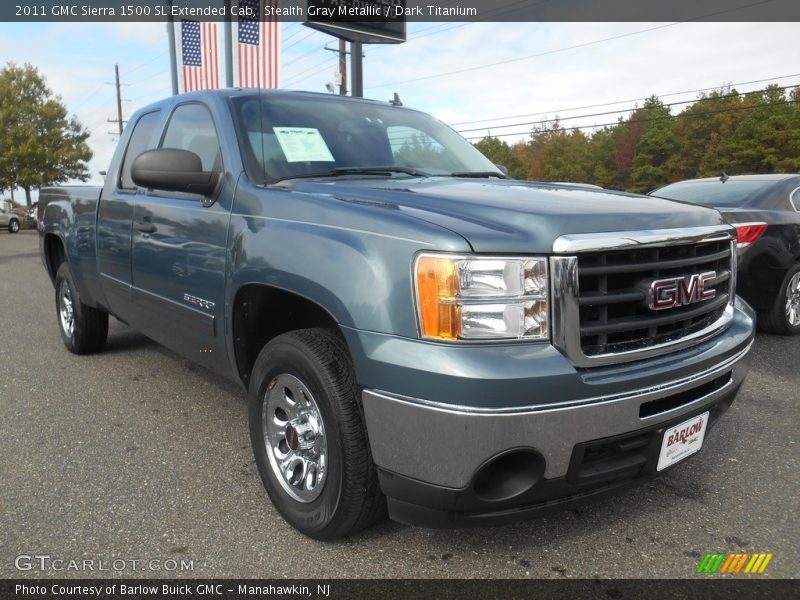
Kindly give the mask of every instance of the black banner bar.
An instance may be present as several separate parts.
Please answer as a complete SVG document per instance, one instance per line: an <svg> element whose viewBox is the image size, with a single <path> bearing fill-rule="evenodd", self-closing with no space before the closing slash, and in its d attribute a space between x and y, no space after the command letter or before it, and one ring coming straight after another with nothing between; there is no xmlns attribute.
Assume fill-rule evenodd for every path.
<svg viewBox="0 0 800 600"><path fill-rule="evenodd" d="M389 600L428 600L458 598L474 600L524 600L540 598L550 600L576 600L600 598L612 600L676 600L691 599L729 600L741 598L778 600L800 597L800 583L796 580L779 580L709 577L699 576L693 579L679 580L612 580L604 579L582 580L223 580L173 580L53 579L5 580L0 583L1 598L72 599L150 598L219 599L248 598L338 600L368 599Z"/></svg>
<svg viewBox="0 0 800 600"><path fill-rule="evenodd" d="M692 21L757 22L777 22L800 21L800 2L796 0L332 0L281 0L264 3L264 19L301 22L310 21L411 22L647 22ZM0 5L0 20L10 22L122 22L165 21L170 14L176 19L212 20L221 21L231 16L236 19L246 7L240 7L237 0L232 0L227 10L225 0L173 0L171 10L164 0L4 0Z"/></svg>

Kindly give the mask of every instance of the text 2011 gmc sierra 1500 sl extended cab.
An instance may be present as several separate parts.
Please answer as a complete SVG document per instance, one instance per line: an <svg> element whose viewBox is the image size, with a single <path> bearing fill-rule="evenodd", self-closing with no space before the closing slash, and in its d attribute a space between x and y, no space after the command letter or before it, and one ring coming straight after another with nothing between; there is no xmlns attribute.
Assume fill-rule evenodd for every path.
<svg viewBox="0 0 800 600"><path fill-rule="evenodd" d="M251 442L259 472L271 500L290 524L311 537L330 540L367 526L386 513L404 523L435 527L501 522L614 490L668 468L700 449L707 431L729 407L744 378L753 335L753 311L735 295L736 235L715 209L580 186L512 181L453 130L428 115L389 103L287 91L223 90L174 96L136 112L122 137L102 189L61 187L42 191L41 257L54 284L59 327L67 349L80 354L100 350L107 339L108 314L209 369L226 374L248 389Z"/></svg>

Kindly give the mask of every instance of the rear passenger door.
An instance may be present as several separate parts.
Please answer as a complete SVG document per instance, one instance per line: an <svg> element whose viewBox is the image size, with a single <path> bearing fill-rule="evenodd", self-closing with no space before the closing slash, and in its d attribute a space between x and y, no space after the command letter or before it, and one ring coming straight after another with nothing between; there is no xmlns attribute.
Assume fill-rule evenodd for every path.
<svg viewBox="0 0 800 600"><path fill-rule="evenodd" d="M133 221L132 273L136 328L155 340L192 359L214 368L224 370L227 366L223 327L224 321L225 267L229 204L221 202L210 204L200 195L150 190L144 195L137 196ZM188 150L200 156L205 171L224 171L218 133L210 110L203 103L191 102L177 105L170 116L158 147Z"/></svg>

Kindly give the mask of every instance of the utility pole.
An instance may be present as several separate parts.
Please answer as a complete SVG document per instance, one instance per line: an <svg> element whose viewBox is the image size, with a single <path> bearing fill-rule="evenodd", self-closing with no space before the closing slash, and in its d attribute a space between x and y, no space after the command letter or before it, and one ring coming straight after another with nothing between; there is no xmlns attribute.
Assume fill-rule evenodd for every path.
<svg viewBox="0 0 800 600"><path fill-rule="evenodd" d="M226 87L231 88L234 86L233 66L233 41L232 37L233 31L232 23L231 4L231 0L226 0L225 3L226 14L224 23L225 39L225 48L224 52L225 62L225 75Z"/></svg>
<svg viewBox="0 0 800 600"><path fill-rule="evenodd" d="M166 0L166 5L168 13L167 20L167 27L169 51L170 67L172 92L173 96L179 94L178 75L175 36L175 28L174 19L171 12L172 8L172 0Z"/></svg>
<svg viewBox="0 0 800 600"><path fill-rule="evenodd" d="M347 75L347 61L346 57L347 53L346 46L346 41L342 39L339 39L339 62L340 84L340 95L346 96L348 92Z"/></svg>
<svg viewBox="0 0 800 600"><path fill-rule="evenodd" d="M355 97L363 97L363 63L362 42L351 42L352 96Z"/></svg>
<svg viewBox="0 0 800 600"><path fill-rule="evenodd" d="M117 119L107 119L109 123L118 123L118 132L108 132L112 135L119 135L121 138L126 121L123 120L122 113L122 104L121 87L119 71L118 64L115 64L115 83L106 83L109 85L115 85L116 90L117 108Z"/></svg>

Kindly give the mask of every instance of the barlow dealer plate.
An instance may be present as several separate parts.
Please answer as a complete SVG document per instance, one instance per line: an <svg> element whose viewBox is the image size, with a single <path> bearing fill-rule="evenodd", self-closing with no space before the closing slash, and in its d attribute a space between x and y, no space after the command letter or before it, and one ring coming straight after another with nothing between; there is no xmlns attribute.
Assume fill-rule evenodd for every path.
<svg viewBox="0 0 800 600"><path fill-rule="evenodd" d="M702 447L709 415L709 411L683 422L667 430L664 434L657 470L660 471L674 464L699 451Z"/></svg>

